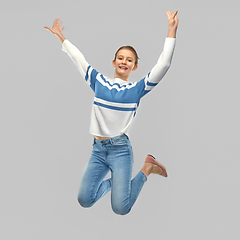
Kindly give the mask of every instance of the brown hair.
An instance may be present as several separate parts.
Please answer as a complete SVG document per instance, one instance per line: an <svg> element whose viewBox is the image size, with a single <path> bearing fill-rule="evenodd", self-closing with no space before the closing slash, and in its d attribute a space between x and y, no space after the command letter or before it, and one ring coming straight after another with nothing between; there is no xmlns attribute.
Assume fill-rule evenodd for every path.
<svg viewBox="0 0 240 240"><path fill-rule="evenodd" d="M114 62L116 59L117 55L120 50L125 49L129 50L133 52L135 56L135 65L139 64L138 63L138 60L139 58L137 53L135 49L131 46L123 46L119 48L115 54Z"/></svg>

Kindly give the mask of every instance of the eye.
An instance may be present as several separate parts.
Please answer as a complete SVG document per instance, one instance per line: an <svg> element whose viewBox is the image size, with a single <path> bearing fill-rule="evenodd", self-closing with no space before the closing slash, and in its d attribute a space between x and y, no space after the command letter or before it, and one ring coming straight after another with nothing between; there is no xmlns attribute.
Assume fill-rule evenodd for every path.
<svg viewBox="0 0 240 240"><path fill-rule="evenodd" d="M133 61L129 59L128 61L131 62Z"/></svg>

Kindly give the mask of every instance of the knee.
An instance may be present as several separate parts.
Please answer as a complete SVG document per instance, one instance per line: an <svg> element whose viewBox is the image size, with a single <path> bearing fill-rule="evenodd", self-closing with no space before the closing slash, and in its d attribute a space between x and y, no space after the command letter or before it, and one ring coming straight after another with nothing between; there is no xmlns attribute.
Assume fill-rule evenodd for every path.
<svg viewBox="0 0 240 240"><path fill-rule="evenodd" d="M115 214L122 215L127 215L131 210L131 208L129 207L122 207L112 206L112 209Z"/></svg>
<svg viewBox="0 0 240 240"><path fill-rule="evenodd" d="M86 196L79 194L78 197L78 202L81 206L85 208L89 208L93 206L94 202L93 204L93 200L92 202L90 198L89 198L85 195Z"/></svg>

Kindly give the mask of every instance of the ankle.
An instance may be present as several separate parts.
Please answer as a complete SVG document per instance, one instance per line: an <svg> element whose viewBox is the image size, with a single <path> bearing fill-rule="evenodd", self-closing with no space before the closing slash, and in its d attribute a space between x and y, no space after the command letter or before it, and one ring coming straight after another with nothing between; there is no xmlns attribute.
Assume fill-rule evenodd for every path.
<svg viewBox="0 0 240 240"><path fill-rule="evenodd" d="M144 164L141 170L147 177L152 173L153 168L153 164L149 163L144 163Z"/></svg>

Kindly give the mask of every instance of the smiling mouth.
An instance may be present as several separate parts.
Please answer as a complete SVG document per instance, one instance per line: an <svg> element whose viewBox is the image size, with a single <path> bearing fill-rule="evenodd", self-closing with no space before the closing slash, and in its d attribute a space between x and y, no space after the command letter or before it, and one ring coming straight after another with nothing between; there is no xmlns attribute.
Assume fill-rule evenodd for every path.
<svg viewBox="0 0 240 240"><path fill-rule="evenodd" d="M120 66L119 68L124 70L128 70L126 69L128 68Z"/></svg>

